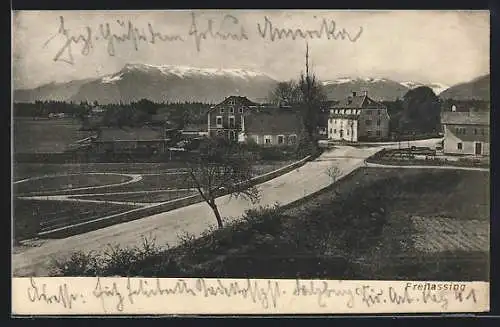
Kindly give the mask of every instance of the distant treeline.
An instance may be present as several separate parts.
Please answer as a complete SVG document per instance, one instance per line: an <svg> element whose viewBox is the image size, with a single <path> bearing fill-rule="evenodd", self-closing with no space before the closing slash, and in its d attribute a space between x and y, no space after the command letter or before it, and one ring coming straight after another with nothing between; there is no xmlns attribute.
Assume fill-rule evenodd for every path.
<svg viewBox="0 0 500 327"><path fill-rule="evenodd" d="M78 103L61 101L37 101L33 103L14 103L13 108L14 117L49 117L50 114L56 114L63 113L69 116L75 117L81 120L83 124L88 125L89 120L89 116L102 116L98 124L109 125L135 125L144 123L152 120L155 115L160 115L181 127L190 123L196 124L206 122L205 115L211 104L198 102L190 102L172 103L166 102L158 103L150 101L146 99L142 99L136 102L128 103L107 104L101 105L96 101L91 103L87 102L82 102Z"/></svg>

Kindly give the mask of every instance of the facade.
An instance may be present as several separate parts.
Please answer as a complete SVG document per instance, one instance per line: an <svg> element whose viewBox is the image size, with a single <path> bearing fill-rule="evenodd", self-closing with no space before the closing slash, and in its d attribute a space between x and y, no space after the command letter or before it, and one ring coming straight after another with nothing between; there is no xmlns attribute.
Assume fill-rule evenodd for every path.
<svg viewBox="0 0 500 327"><path fill-rule="evenodd" d="M101 153L162 153L166 152L167 146L169 140L165 134L165 129L162 127L136 127L132 128L126 127L123 128L111 127L109 128L103 128L99 131L98 135L93 141L93 145L96 152Z"/></svg>
<svg viewBox="0 0 500 327"><path fill-rule="evenodd" d="M209 137L221 137L233 141L238 141L238 135L245 130L245 118L250 112L255 110L258 106L258 104L251 101L247 98L242 96L230 96L220 103L210 108L207 115L208 124L207 131Z"/></svg>
<svg viewBox="0 0 500 327"><path fill-rule="evenodd" d="M367 91L360 95L355 92L350 96L340 102L330 107L330 111L328 123L328 140L356 142L364 140L371 141L380 141L389 138L389 124L390 118L386 106L368 97Z"/></svg>
<svg viewBox="0 0 500 327"><path fill-rule="evenodd" d="M239 142L247 142L251 140L257 144L263 146L289 146L296 145L302 132L302 122L298 113L292 109L274 108L262 108L245 116L245 128L240 133L238 137Z"/></svg>
<svg viewBox="0 0 500 327"><path fill-rule="evenodd" d="M490 123L489 112L475 112L471 111L467 112L451 111L441 113L441 121L444 131L443 151L445 154L468 155L488 156L490 152L490 148L489 127Z"/></svg>

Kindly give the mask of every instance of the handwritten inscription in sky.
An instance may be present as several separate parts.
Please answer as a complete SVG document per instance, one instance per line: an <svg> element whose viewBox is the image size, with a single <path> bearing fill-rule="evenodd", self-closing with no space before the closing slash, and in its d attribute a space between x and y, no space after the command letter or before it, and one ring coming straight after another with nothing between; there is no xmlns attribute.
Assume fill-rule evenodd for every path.
<svg viewBox="0 0 500 327"><path fill-rule="evenodd" d="M333 18L313 16L318 21L316 26L283 27L273 22L271 18L265 16L253 25L244 24L235 16L228 14L224 15L219 19L200 19L195 13L191 13L191 22L185 33L173 33L157 30L153 24L149 22L145 26L137 25L131 20L123 20L105 21L95 26L83 26L77 29L70 29L66 27L66 20L64 16L60 16L54 26L55 33L51 35L43 45L44 48L53 43L57 43L57 50L52 59L73 65L75 61L75 53L84 56L91 55L93 50L97 47L104 46L109 56L116 56L121 51L138 51L148 45L172 44L178 42L191 42L198 52L202 52L204 42L218 41L235 42L243 42L251 40L251 35L272 42L278 42L284 40L305 40L324 39L334 41L357 42L362 36L364 27L360 26L357 30L349 30L338 25ZM249 34L250 29L254 29L255 33Z"/></svg>

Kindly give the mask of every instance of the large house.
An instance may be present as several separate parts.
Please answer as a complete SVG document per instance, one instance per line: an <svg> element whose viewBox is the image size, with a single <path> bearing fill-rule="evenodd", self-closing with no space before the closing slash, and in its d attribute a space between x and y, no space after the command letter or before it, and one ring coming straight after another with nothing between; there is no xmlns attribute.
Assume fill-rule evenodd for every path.
<svg viewBox="0 0 500 327"><path fill-rule="evenodd" d="M444 130L443 153L448 154L475 155L489 155L490 140L489 137L489 129L490 121L489 112L485 111L480 112L476 111L461 112L457 111L453 107L452 111L443 112L441 115L441 123Z"/></svg>
<svg viewBox="0 0 500 327"><path fill-rule="evenodd" d="M238 137L239 142L247 142L251 140L257 144L263 146L288 146L297 144L300 136L303 131L302 122L298 112L290 108L262 108L245 115L245 125Z"/></svg>
<svg viewBox="0 0 500 327"><path fill-rule="evenodd" d="M255 110L258 106L258 104L251 101L247 98L242 96L231 96L228 97L220 103L210 108L207 115L208 121L208 126L207 131L209 137L221 137L233 141L237 141L239 133L245 129L245 117L250 111Z"/></svg>
<svg viewBox="0 0 500 327"><path fill-rule="evenodd" d="M342 141L357 142L363 140L372 140L374 141L387 139L389 135L389 124L390 118L387 111L387 107L380 103L370 98L366 92L360 95L353 91L352 94L342 101L330 107L330 113L328 123L328 139L338 141Z"/></svg>

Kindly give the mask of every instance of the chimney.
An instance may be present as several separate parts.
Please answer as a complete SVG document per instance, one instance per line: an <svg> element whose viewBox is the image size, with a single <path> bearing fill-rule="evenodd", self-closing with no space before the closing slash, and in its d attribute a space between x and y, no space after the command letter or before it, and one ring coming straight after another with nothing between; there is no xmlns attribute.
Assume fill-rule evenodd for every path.
<svg viewBox="0 0 500 327"><path fill-rule="evenodd" d="M356 97L356 92L354 90L352 93L353 98L355 95Z"/></svg>
<svg viewBox="0 0 500 327"><path fill-rule="evenodd" d="M350 104L351 104L353 99L350 95L347 99L347 103ZM355 94L355 92L352 93Z"/></svg>

